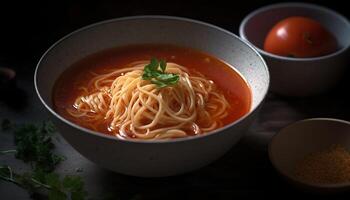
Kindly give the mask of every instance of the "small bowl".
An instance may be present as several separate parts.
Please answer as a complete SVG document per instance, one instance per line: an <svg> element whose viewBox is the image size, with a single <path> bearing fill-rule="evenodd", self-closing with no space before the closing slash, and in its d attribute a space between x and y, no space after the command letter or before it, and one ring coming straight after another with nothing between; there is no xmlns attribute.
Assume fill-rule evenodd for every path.
<svg viewBox="0 0 350 200"><path fill-rule="evenodd" d="M271 91L288 96L308 96L318 94L326 91L337 83L343 73L347 63L349 53L350 39L350 23L346 18L336 12L324 7L316 5L303 3L280 3L263 7L253 12L246 16L240 25L239 30L240 37L248 41L255 46L258 51L263 57L267 63L271 74ZM338 51L324 56L308 58L293 58L280 56L269 53L263 50L264 41L269 31L277 22L291 16L303 16L312 18L318 21L334 35L338 44Z"/></svg>
<svg viewBox="0 0 350 200"><path fill-rule="evenodd" d="M339 144L350 150L350 122L337 119L323 118L313 118L299 121L290 125L283 129L273 137L269 145L269 157L273 165L282 176L295 185L299 187L310 191L323 193L341 191L350 189L350 182L335 184L317 184L305 182L295 177L294 174L295 167L297 163L311 153L323 151L335 144Z"/></svg>
<svg viewBox="0 0 350 200"><path fill-rule="evenodd" d="M202 167L216 160L236 144L256 116L268 90L269 84L269 73L264 61L258 52L251 46L235 35L223 29L206 23L184 18L161 16L136 16L109 20L91 25L78 30L68 35L56 43L46 52L38 63L34 77L36 91L42 103L49 111L61 134L77 151L93 162L105 168L121 173L135 176L150 177L168 176L185 173ZM74 63L88 55L110 48L134 44L148 44L172 44L197 49L208 53L230 64L243 76L251 87L252 97L251 111L238 120L207 134L177 139L145 141L139 140L124 140L84 128L73 123L64 118L53 110L52 95L55 82L61 73Z"/></svg>

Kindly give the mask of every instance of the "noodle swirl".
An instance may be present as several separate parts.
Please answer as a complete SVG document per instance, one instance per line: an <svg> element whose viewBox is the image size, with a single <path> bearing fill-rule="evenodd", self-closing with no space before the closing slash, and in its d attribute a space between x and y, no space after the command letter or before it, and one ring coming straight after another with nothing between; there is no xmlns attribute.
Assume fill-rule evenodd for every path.
<svg viewBox="0 0 350 200"><path fill-rule="evenodd" d="M131 63L131 67L116 70L103 74L94 74L94 78L92 78L87 87L81 87L81 95L77 97L72 108L67 108L67 112L74 117L83 119L84 121L93 122L103 119L109 122L109 130L119 137L126 138L153 139L162 139L184 137L192 135L200 134L211 131L223 125L221 121L228 114L227 111L230 106L222 93L218 90L213 81L209 80L201 74L197 72L190 75L189 71L184 67L174 63L167 63L166 73L171 73L178 74L180 78L177 84L169 87L159 88L154 84L147 80L143 80L142 77L144 66L149 63L146 61ZM90 128L97 130L96 126Z"/></svg>

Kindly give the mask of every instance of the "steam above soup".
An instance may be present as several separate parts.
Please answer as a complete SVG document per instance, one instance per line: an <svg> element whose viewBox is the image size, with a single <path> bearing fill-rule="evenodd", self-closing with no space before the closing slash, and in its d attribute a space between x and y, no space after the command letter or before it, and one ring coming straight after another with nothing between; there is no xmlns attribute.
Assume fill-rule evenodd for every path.
<svg viewBox="0 0 350 200"><path fill-rule="evenodd" d="M77 124L92 130L112 135L125 139L129 138L142 139L165 139L185 137L207 133L230 123L241 117L249 111L251 102L251 93L247 84L239 74L225 63L218 59L196 50L169 45L132 45L103 51L85 58L74 64L60 76L56 83L53 98L54 107L57 112L67 119Z"/></svg>

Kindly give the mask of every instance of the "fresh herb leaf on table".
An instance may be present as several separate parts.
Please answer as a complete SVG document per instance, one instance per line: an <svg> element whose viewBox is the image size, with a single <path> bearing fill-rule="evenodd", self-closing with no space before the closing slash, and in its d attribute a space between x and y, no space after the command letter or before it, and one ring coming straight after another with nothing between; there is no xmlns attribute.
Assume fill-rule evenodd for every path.
<svg viewBox="0 0 350 200"><path fill-rule="evenodd" d="M16 147L16 150L11 150L1 151L2 154L15 153L16 158L24 161L30 164L33 170L31 172L19 173L15 172L10 166L0 165L0 179L13 183L27 190L29 194L33 197L34 194L42 193L43 189L47 195L48 199L57 200L65 199L82 200L87 196L87 192L84 189L84 182L80 176L68 175L61 178L59 174L53 172L57 165L63 160L63 156L57 155L53 152L54 146L51 139L55 129L51 122L45 122L40 125L31 124L22 126L14 130L14 134Z"/></svg>
<svg viewBox="0 0 350 200"><path fill-rule="evenodd" d="M17 151L15 155L17 159L21 159L25 162L29 162L35 169L39 169L49 172L53 171L55 167L58 163L64 159L65 157L54 154L52 151L54 148L51 137L55 131L54 125L50 122L44 122L39 126L31 124L23 126L19 128L14 131L15 138L16 150Z"/></svg>
<svg viewBox="0 0 350 200"><path fill-rule="evenodd" d="M10 166L0 166L0 178L6 181L11 182L25 189L32 195L41 189L48 190L48 199L62 200L69 199L76 200L80 200L85 199L87 194L84 190L84 183L80 176L67 175L63 179L56 173L47 173L39 172L18 174L13 171Z"/></svg>

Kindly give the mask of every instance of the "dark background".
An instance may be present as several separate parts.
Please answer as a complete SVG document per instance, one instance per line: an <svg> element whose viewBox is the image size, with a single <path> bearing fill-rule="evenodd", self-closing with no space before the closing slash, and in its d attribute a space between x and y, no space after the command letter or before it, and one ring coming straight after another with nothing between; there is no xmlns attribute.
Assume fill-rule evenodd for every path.
<svg viewBox="0 0 350 200"><path fill-rule="evenodd" d="M343 85L324 95L305 99L291 99L269 94L256 123L249 130L246 137L221 159L206 167L191 173L175 177L155 179L145 179L121 175L104 170L85 159L64 141L58 144L57 149L65 155L68 159L60 166L59 171L63 173L72 173L76 167L84 167L84 172L80 173L84 178L90 196L96 199L103 199L101 195L112 195L113 199L199 199L266 198L294 199L304 197L311 199L343 199L350 194L342 194L335 196L317 196L296 189L280 178L269 162L266 150L268 139L277 131L288 124L297 120L313 117L331 117L350 120L349 97L346 91L348 87ZM256 0L226 1L215 0L207 1L160 0L156 1L116 0L96 2L60 1L43 2L31 1L24 3L16 0L9 3L0 2L0 67L9 67L17 70L18 88L24 91L23 99L27 99L22 108L18 108L19 104L11 99L0 103L0 120L7 118L17 123L40 121L47 118L45 110L36 97L32 83L34 68L40 57L53 43L65 35L81 27L103 20L119 17L137 15L167 15L191 18L211 23L224 28L237 34L240 22L248 13L262 6L283 1L260 1ZM17 187L0 181L0 199L27 199L28 195ZM322 5L328 7L350 18L349 6L346 1L327 0L329 1L303 1ZM0 149L10 148L12 144L12 135L0 135ZM17 166L22 166L10 157L0 157L0 164L5 163ZM8 95L0 92L0 97Z"/></svg>
<svg viewBox="0 0 350 200"><path fill-rule="evenodd" d="M15 1L12 3L0 3L0 63L9 63L30 62L34 64L48 47L60 38L74 30L89 24L103 20L119 17L135 15L144 15L153 14L178 16L191 18L215 24L233 32L237 33L240 21L250 12L261 6L282 1L267 1L249 0L237 1L229 0L225 1L217 0L201 1L185 0L166 0L148 1L126 0L112 0L110 1L99 1L94 3L81 1L53 1L43 2L31 1L24 3L20 1ZM346 16L350 14L346 1L336 1L332 0L324 1L305 1L326 6L335 10Z"/></svg>

